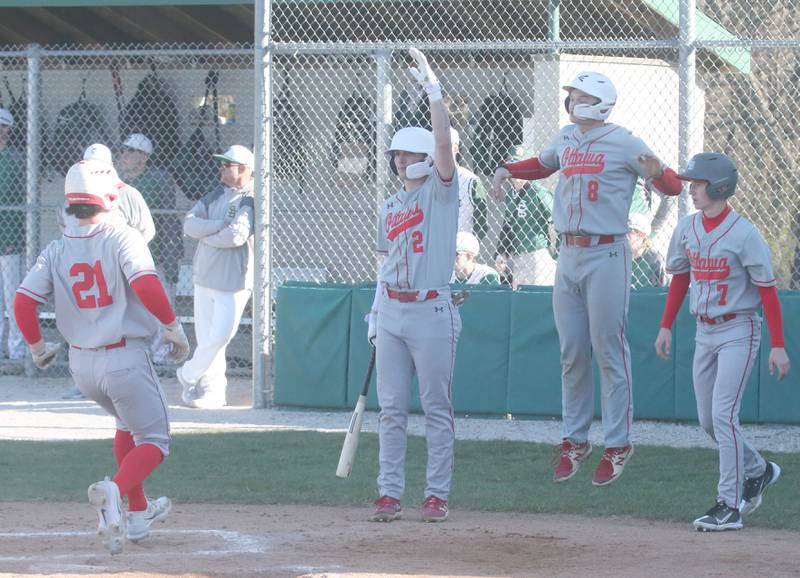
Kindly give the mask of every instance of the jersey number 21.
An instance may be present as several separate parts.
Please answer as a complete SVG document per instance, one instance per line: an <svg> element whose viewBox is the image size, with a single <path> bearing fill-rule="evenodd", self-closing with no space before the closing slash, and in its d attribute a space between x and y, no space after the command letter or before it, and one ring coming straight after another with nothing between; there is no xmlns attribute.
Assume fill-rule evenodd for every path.
<svg viewBox="0 0 800 578"><path fill-rule="evenodd" d="M70 277L74 278L78 277L81 278L72 284L72 292L80 309L105 307L113 303L113 298L109 295L106 282L100 261L96 261L93 266L87 263L74 263L70 269ZM88 294L84 294L90 291L96 286L97 288L97 296L94 295L94 291Z"/></svg>

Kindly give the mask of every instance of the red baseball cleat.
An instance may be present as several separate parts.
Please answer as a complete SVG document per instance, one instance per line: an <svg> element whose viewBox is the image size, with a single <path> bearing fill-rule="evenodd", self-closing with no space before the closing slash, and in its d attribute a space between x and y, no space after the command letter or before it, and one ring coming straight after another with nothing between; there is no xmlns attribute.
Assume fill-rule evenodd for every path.
<svg viewBox="0 0 800 578"><path fill-rule="evenodd" d="M630 443L628 446L613 448L605 448L602 458L595 471L592 484L596 486L603 486L611 484L621 476L628 461L634 452L634 446Z"/></svg>
<svg viewBox="0 0 800 578"><path fill-rule="evenodd" d="M592 451L592 445L588 441L581 444L576 444L565 438L560 445L554 448L557 457L554 461L554 472L553 481L557 483L566 481L573 477L578 471L582 462L586 460Z"/></svg>

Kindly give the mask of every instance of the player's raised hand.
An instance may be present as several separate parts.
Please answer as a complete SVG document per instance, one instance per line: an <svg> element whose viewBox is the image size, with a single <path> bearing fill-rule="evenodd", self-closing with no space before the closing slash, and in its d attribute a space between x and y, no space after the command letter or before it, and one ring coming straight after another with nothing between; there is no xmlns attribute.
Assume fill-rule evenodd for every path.
<svg viewBox="0 0 800 578"><path fill-rule="evenodd" d="M654 155L649 153L639 155L638 160L648 178L655 180L660 179L663 175L664 168L660 159Z"/></svg>
<svg viewBox="0 0 800 578"><path fill-rule="evenodd" d="M671 351L672 336L671 329L661 328L655 342L655 347L657 355L663 359L669 359Z"/></svg>
<svg viewBox="0 0 800 578"><path fill-rule="evenodd" d="M424 89L429 84L439 84L438 79L429 64L425 55L418 49L411 47L409 50L409 55L414 59L416 66L408 68L410 73Z"/></svg>
<svg viewBox="0 0 800 578"><path fill-rule="evenodd" d="M507 180L512 176L510 171L503 167L498 167L495 172L492 183L491 194L492 198L498 202L502 202L505 196L504 185Z"/></svg>
<svg viewBox="0 0 800 578"><path fill-rule="evenodd" d="M790 361L784 348L780 347L773 347L770 352L768 360L768 366L770 375L774 375L776 368L778 372L778 381L780 381L788 374L790 367Z"/></svg>
<svg viewBox="0 0 800 578"><path fill-rule="evenodd" d="M41 340L34 344L30 345L30 349L33 361L37 368L42 369L46 369L52 365L55 361L58 353L61 348L61 344L47 342Z"/></svg>

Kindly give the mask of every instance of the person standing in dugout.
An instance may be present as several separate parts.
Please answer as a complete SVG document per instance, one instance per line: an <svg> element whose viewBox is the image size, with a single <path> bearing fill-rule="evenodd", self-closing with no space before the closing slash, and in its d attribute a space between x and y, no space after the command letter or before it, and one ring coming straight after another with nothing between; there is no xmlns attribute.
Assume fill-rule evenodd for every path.
<svg viewBox="0 0 800 578"><path fill-rule="evenodd" d="M764 490L778 480L782 470L776 463L765 460L743 435L739 419L741 401L751 370L757 364L761 333L761 319L757 312L762 304L770 333L771 348L767 363L771 375L776 371L779 381L789 372L790 362L785 350L781 312L769 248L761 234L753 224L730 208L727 199L735 193L738 177L736 166L730 158L720 153L701 153L692 158L680 178L690 182L689 192L699 212L685 217L679 222L672 236L667 257L667 272L673 275L655 347L658 356L668 360L672 339L671 327L686 295L690 290L690 311L697 323L693 364L693 382L700 425L718 445L720 474L715 505L692 523L698 531L736 530L743 527L742 519L760 507Z"/></svg>
<svg viewBox="0 0 800 578"><path fill-rule="evenodd" d="M168 455L170 447L169 420L166 400L150 358L149 343L161 322L165 327L165 337L172 345L170 360L176 363L185 359L189 351L188 341L167 299L146 243L138 232L113 217L122 185L113 167L106 163L90 160L74 164L66 174L65 189L69 215L78 218L78 224L68 226L62 238L51 242L44 250L17 290L14 305L16 320L38 368L45 369L55 361L60 346L43 341L36 308L53 296L57 328L69 345L69 368L75 382L85 396L93 400L117 420L113 448L119 469L113 478L94 483L88 487L89 503L97 509L99 521L98 532L112 555L121 552L126 539L137 541L148 537L153 522L164 520L172 507L167 497L150 500L144 494L143 483ZM122 496L128 497L128 514L123 509Z"/></svg>
<svg viewBox="0 0 800 578"><path fill-rule="evenodd" d="M459 187L451 141L448 111L443 102L441 87L425 56L416 48L408 51L417 65L409 70L426 92L430 103L432 132L420 127L407 127L395 132L389 151L391 167L402 183L402 189L387 199L380 210L377 233L377 250L385 259L379 273L374 303L367 316L369 341L376 347L377 391L379 406L379 497L370 521L389 522L399 518L405 486L405 464L408 414L413 373L417 372L422 408L425 415L428 456L422 519L428 523L447 520L449 495L454 463L454 426L451 389L457 342L461 329L460 315L452 300L448 283L452 274L458 224Z"/></svg>
<svg viewBox="0 0 800 578"><path fill-rule="evenodd" d="M197 346L192 357L177 370L177 377L182 386L182 401L186 406L204 409L220 408L226 405L227 376L226 348L238 330L240 319L253 290L254 228L253 180L254 154L242 145L233 145L224 153L213 156L220 164L220 183L196 203L186 216L184 223L184 233L198 241L193 261L194 305L195 331Z"/></svg>
<svg viewBox="0 0 800 578"><path fill-rule="evenodd" d="M553 293L553 310L560 343L562 374L562 441L554 468L553 482L565 482L575 475L593 450L588 436L594 413L592 358L596 360L600 371L605 449L592 479L593 486L606 486L620 477L634 450L631 440L633 409L631 358L626 334L629 297L631 285L631 249L627 239L628 216L637 179L643 177L664 194L679 195L682 185L674 171L665 167L644 142L622 127L606 121L616 103L617 95L611 80L598 72L582 72L563 89L569 93L564 103L572 123L557 133L538 157L502 165L495 171L492 194L499 201L503 201L503 184L509 178L532 180L545 178L559 170L553 205L553 222L561 241Z"/></svg>

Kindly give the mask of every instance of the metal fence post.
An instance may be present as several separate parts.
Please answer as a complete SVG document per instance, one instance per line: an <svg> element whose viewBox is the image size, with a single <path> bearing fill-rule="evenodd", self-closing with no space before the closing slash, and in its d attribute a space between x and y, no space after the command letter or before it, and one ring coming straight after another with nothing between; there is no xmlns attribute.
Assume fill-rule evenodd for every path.
<svg viewBox="0 0 800 578"><path fill-rule="evenodd" d="M26 212L25 249L25 271L29 270L35 263L39 253L40 237L40 224L42 216L40 185L40 120L41 110L40 106L41 94L41 47L37 44L31 44L28 49L27 60L27 112L26 179L26 201L28 208ZM25 376L32 377L36 372L31 359L26 355L25 362Z"/></svg>
<svg viewBox="0 0 800 578"><path fill-rule="evenodd" d="M271 256L271 229L270 225L271 189L271 123L271 53L269 45L270 38L271 0L256 0L255 5L254 86L255 118L254 126L255 172L254 176L255 238L253 312L253 370L252 381L253 407L263 408L272 405L272 331L273 321L272 317Z"/></svg>
<svg viewBox="0 0 800 578"><path fill-rule="evenodd" d="M684 170L692 153L691 146L691 140L697 122L694 117L694 107L696 75L696 49L695 44L696 0L680 0L679 27L679 170ZM684 190L679 197L678 219L684 217L689 211L687 194Z"/></svg>

